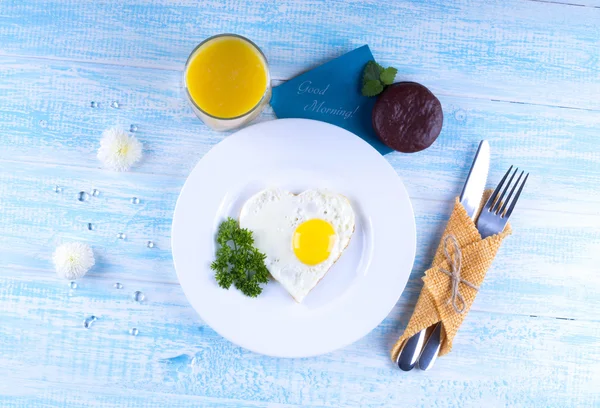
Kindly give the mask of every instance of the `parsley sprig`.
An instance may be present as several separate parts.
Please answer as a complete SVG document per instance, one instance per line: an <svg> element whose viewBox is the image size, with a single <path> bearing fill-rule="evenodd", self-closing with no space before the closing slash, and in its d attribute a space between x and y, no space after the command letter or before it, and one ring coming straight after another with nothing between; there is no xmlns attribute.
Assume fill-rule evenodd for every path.
<svg viewBox="0 0 600 408"><path fill-rule="evenodd" d="M363 79L362 92L363 96L371 97L377 95L383 91L386 86L391 85L394 81L397 73L397 69L392 67L383 68L382 66L374 61L369 61L366 65L363 72Z"/></svg>
<svg viewBox="0 0 600 408"><path fill-rule="evenodd" d="M254 242L251 230L240 228L237 221L231 217L220 224L217 235L217 242L219 246L216 253L216 259L211 265L211 269L216 272L215 277L220 287L228 289L233 285L248 297L256 297L262 293L262 287L259 285L268 283L269 273L264 263L266 256L253 246Z"/></svg>

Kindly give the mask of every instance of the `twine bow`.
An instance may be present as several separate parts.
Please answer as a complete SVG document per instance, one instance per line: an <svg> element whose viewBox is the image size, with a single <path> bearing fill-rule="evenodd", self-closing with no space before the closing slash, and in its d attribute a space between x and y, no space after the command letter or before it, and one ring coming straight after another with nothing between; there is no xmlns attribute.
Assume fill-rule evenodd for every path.
<svg viewBox="0 0 600 408"><path fill-rule="evenodd" d="M475 290L478 291L478 287L467 281L461 278L461 268L462 256L456 237L450 233L444 239L444 254L450 266L450 271L440 267L439 270L451 278L451 294L447 304L452 304L454 311L461 315L465 311L466 303L459 289L459 284L462 283ZM453 255L450 255L448 248L448 241L450 241L454 247ZM461 302L461 307L458 306L457 300Z"/></svg>

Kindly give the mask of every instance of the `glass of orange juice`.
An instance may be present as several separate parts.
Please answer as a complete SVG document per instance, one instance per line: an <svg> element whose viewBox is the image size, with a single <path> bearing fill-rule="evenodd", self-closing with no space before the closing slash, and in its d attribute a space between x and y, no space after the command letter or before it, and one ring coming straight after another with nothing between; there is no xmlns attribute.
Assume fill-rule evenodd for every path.
<svg viewBox="0 0 600 408"><path fill-rule="evenodd" d="M206 39L193 50L186 63L184 73L184 81L186 92L195 113L206 124L213 129L221 131L233 129L248 123L258 116L271 97L270 75L266 58L260 49L252 42L246 38L235 34L221 34Z"/></svg>

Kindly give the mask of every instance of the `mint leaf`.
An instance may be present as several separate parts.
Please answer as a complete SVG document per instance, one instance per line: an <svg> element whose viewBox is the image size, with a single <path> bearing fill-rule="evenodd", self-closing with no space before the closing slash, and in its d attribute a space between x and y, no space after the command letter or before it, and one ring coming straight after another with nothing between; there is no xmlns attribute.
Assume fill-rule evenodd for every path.
<svg viewBox="0 0 600 408"><path fill-rule="evenodd" d="M362 91L363 96L371 97L377 95L383 91L383 86L381 82L377 79L372 79L374 80L368 80L363 84Z"/></svg>
<svg viewBox="0 0 600 408"><path fill-rule="evenodd" d="M381 75L384 70L383 67L374 61L369 61L366 65L363 72L363 85L367 83L368 81L373 80L379 80Z"/></svg>
<svg viewBox="0 0 600 408"><path fill-rule="evenodd" d="M389 67L384 69L381 73L379 78L384 85L391 85L394 81L397 73L397 69L392 67Z"/></svg>
<svg viewBox="0 0 600 408"><path fill-rule="evenodd" d="M361 91L362 91L363 96L371 97L379 94L384 90L386 86L391 85L394 81L397 73L397 69L392 67L384 68L376 62L372 60L367 63L363 71L362 83L363 83Z"/></svg>

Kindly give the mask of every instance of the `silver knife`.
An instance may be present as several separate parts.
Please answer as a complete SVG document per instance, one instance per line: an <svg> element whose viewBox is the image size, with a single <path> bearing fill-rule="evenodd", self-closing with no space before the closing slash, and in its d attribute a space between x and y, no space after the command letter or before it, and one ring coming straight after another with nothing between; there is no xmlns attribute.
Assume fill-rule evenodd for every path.
<svg viewBox="0 0 600 408"><path fill-rule="evenodd" d="M399 368L404 371L408 371L412 370L418 361L419 367L424 370L430 369L437 357L441 344L441 321L432 327L425 329L409 338L404 344L399 354L397 362ZM459 199L470 217L474 219L481 202L487 179L490 161L490 149L489 144L485 139L480 143L462 191ZM427 330L431 332L426 342L424 342Z"/></svg>

